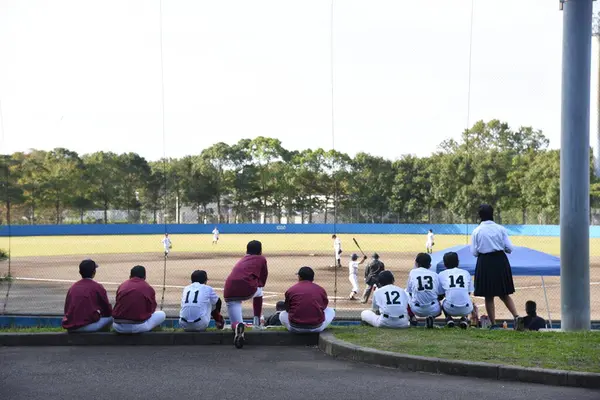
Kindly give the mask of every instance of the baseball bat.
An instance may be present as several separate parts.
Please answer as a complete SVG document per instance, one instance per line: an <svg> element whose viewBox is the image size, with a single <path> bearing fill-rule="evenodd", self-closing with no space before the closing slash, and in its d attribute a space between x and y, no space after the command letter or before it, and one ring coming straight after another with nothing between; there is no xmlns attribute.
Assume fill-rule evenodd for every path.
<svg viewBox="0 0 600 400"><path fill-rule="evenodd" d="M353 238L353 240L356 245L360 251L361 251L362 255L366 257L366 255L363 251L355 238Z"/></svg>

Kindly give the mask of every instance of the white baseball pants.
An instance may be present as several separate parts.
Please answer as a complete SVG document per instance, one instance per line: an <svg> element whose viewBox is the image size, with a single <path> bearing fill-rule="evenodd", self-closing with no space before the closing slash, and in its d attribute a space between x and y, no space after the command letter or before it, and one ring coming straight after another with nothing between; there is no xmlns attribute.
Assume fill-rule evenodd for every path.
<svg viewBox="0 0 600 400"><path fill-rule="evenodd" d="M441 313L441 307L438 301L433 302L435 303L429 305L423 306L417 306L413 304L410 304L410 307L414 314L419 317L438 317Z"/></svg>
<svg viewBox="0 0 600 400"><path fill-rule="evenodd" d="M180 327L184 329L184 331L188 332L201 331L205 331L208 327L210 323L211 316L209 315L205 315L207 316L201 316L201 320L197 322L186 322L180 319L179 322Z"/></svg>
<svg viewBox="0 0 600 400"><path fill-rule="evenodd" d="M72 332L82 333L91 332L96 332L101 330L112 323L114 318L110 317L102 317L102 318L94 323L89 324L85 326L69 331Z"/></svg>
<svg viewBox="0 0 600 400"><path fill-rule="evenodd" d="M408 315L406 315L402 318L395 318L393 317L387 318L382 315L377 315L374 311L370 310L364 310L361 314L361 320L367 323L372 326L379 328L379 327L390 328L408 328L410 325Z"/></svg>
<svg viewBox="0 0 600 400"><path fill-rule="evenodd" d="M352 292L358 293L359 291L359 289L358 278L356 274L353 274L349 275L349 280L352 285Z"/></svg>
<svg viewBox="0 0 600 400"><path fill-rule="evenodd" d="M243 320L242 305L242 301L226 301L227 310L231 325L234 326L244 321ZM251 298L252 299L256 297L263 297L263 288L257 288L257 290Z"/></svg>
<svg viewBox="0 0 600 400"><path fill-rule="evenodd" d="M155 311L148 320L142 323L138 324L126 324L113 322L113 327L116 332L126 334L134 334L148 332L157 327L161 325L166 319L166 315L164 311Z"/></svg>
<svg viewBox="0 0 600 400"><path fill-rule="evenodd" d="M282 311L279 315L280 322L285 326L287 330L293 333L316 333L324 331L331 323L335 316L335 309L327 307L324 311L325 319L323 323L319 327L315 328L307 329L299 328L291 326L289 319L289 315L287 311Z"/></svg>
<svg viewBox="0 0 600 400"><path fill-rule="evenodd" d="M458 307L454 305L447 301L444 301L443 306L444 311L449 315L453 317L459 317L468 316L472 313L473 309L473 305L471 302L470 304L465 306L465 305Z"/></svg>

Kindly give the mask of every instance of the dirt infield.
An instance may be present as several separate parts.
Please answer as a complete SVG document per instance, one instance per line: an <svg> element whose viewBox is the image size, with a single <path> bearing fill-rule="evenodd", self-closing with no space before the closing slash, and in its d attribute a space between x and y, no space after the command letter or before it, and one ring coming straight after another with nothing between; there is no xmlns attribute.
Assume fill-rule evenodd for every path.
<svg viewBox="0 0 600 400"><path fill-rule="evenodd" d="M156 289L157 299L169 316L178 316L182 288L188 284L191 271L202 268L208 272L209 284L221 293L225 279L238 258L229 253L174 253L165 261L161 253L135 253L131 254L98 254L93 257L100 265L95 279L104 284L109 293L109 298L113 301L118 284L128 278L130 268L139 263L147 268L148 282ZM67 256L17 257L11 261L11 274L15 278L10 286L7 282L0 282L0 305L6 314L20 313L35 314L62 314L65 295L70 285L79 278L77 264L86 256L68 255ZM347 267L336 269L331 266L332 257L325 253L310 255L303 253L284 252L267 254L269 266L269 278L265 290L265 315L272 313L276 302L283 299L285 290L295 282L297 269L304 265L312 266L316 273L315 281L328 291L331 306L336 306L338 316L359 318L360 310L367 308L358 302L346 299L351 289ZM548 318L540 277L515 277L516 292L514 298L519 309L523 309L526 299L538 302L538 311L541 316ZM394 252L380 252L387 269L394 272L398 285L404 287L414 259L414 253ZM591 271L591 299L593 319L600 319L600 257L593 257ZM546 277L545 282L552 319L560 319L560 283L558 277ZM504 306L497 304L498 318L510 316ZM8 267L7 262L1 262L0 267L0 276L6 274ZM250 316L252 307L248 304L244 306L244 315ZM477 299L476 303L483 309L483 299ZM348 259L343 259L343 265L347 265ZM364 270L362 264L358 277Z"/></svg>

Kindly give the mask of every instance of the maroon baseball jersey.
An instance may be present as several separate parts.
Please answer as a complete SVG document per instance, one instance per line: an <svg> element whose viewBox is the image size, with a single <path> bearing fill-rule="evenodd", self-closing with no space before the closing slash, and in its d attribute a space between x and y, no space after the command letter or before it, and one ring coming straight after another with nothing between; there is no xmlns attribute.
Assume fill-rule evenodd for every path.
<svg viewBox="0 0 600 400"><path fill-rule="evenodd" d="M112 312L112 308L107 296L107 292L103 286L92 279L82 279L72 285L67 294L64 309L64 316L62 320L62 327L69 330L76 329L98 321L102 317L110 317Z"/></svg>
<svg viewBox="0 0 600 400"><path fill-rule="evenodd" d="M266 283L268 275L267 261L265 257L261 255L246 255L237 262L232 271L226 280L224 287L224 299L247 299L253 296L259 287L264 287Z"/></svg>
<svg viewBox="0 0 600 400"><path fill-rule="evenodd" d="M289 314L289 320L292 325L316 327L321 325L325 321L324 311L328 304L328 299L326 291L320 286L310 281L300 281L285 292L285 299L286 309Z"/></svg>
<svg viewBox="0 0 600 400"><path fill-rule="evenodd" d="M157 306L154 289L143 279L135 277L122 283L117 290L115 306L113 312L113 318L117 319L135 321L146 321L154 312Z"/></svg>

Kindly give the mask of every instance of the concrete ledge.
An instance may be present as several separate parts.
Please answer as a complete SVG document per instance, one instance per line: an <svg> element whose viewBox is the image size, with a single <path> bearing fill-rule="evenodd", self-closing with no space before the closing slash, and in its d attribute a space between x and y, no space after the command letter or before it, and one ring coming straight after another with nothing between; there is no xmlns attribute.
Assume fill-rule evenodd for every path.
<svg viewBox="0 0 600 400"><path fill-rule="evenodd" d="M71 334L63 332L29 333L0 333L0 346L93 346L168 345L233 345L233 332L228 330L223 332L155 332L133 335L122 335L111 332L93 333L83 333ZM293 334L284 331L258 332L247 331L245 335L246 345L255 346L314 346L318 344L318 334Z"/></svg>
<svg viewBox="0 0 600 400"><path fill-rule="evenodd" d="M570 386L600 389L600 374L592 373L511 366L500 365L488 363L461 361L408 355L384 351L363 347L337 339L331 332L324 332L319 335L319 347L324 353L337 358L393 368L405 371L424 372L473 377L488 379L516 381L561 386Z"/></svg>

